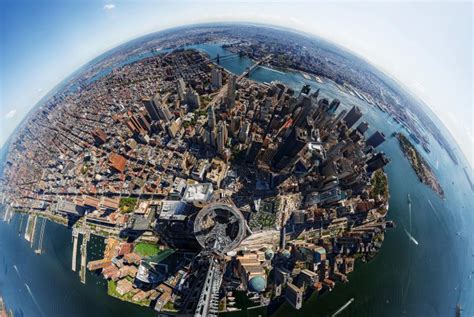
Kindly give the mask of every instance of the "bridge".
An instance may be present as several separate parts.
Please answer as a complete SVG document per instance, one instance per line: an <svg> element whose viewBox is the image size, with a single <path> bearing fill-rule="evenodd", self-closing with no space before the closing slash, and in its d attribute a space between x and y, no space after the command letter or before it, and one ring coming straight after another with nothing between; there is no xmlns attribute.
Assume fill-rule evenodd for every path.
<svg viewBox="0 0 474 317"><path fill-rule="evenodd" d="M197 306L194 316L197 317L205 317L203 316L217 317L219 309L219 292L222 281L225 268L225 261L220 261L217 255L211 255L209 258L209 267L206 275Z"/></svg>
<svg viewBox="0 0 474 317"><path fill-rule="evenodd" d="M249 76L251 73L252 72L261 64L271 59L272 55L270 54L258 61L249 68L244 71L237 79L237 82L244 78L245 77Z"/></svg>
<svg viewBox="0 0 474 317"><path fill-rule="evenodd" d="M217 54L217 56L213 58L211 58L211 60L217 62L217 64L220 64L220 61L225 60L238 56L243 56L243 54L239 53L234 53L230 54L222 55Z"/></svg>
<svg viewBox="0 0 474 317"><path fill-rule="evenodd" d="M238 76L236 81L238 82L243 79L243 78L248 76L260 65L264 62L267 62L272 57L271 53L264 58L263 59L258 61L249 68L245 70L242 74ZM221 88L209 103L208 105L209 107L213 107L215 106L226 96L228 88L227 89L228 85L226 82L226 84L221 87Z"/></svg>

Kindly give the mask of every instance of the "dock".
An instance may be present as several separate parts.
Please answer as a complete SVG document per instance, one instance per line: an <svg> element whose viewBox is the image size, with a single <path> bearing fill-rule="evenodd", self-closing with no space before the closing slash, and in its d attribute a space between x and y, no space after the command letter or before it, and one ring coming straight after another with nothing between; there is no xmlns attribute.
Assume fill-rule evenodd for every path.
<svg viewBox="0 0 474 317"><path fill-rule="evenodd" d="M76 271L77 252L78 238L78 232L74 230L73 231L72 235L73 239L73 244L72 261L72 271Z"/></svg>
<svg viewBox="0 0 474 317"><path fill-rule="evenodd" d="M83 228L75 227L72 234L73 240L72 263L72 270L76 272L77 264L77 254L78 242L79 234L82 234L83 238L80 248L80 253L81 259L79 275L82 283L86 283L87 259L87 246L90 239L90 230L87 228Z"/></svg>

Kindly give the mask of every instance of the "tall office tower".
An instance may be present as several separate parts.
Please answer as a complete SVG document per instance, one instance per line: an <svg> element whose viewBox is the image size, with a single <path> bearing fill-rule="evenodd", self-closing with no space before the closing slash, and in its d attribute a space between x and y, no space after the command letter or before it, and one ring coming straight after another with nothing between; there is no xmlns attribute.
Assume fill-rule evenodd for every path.
<svg viewBox="0 0 474 317"><path fill-rule="evenodd" d="M242 126L239 132L238 137L239 141L243 143L247 143L249 133L250 129L250 123L247 121L245 121L242 125Z"/></svg>
<svg viewBox="0 0 474 317"><path fill-rule="evenodd" d="M151 125L147 118L144 114L140 113L139 113L136 118L138 122L141 126L142 128L148 132L151 130Z"/></svg>
<svg viewBox="0 0 474 317"><path fill-rule="evenodd" d="M359 133L364 134L368 129L369 125L366 121L362 122L358 125L356 129Z"/></svg>
<svg viewBox="0 0 474 317"><path fill-rule="evenodd" d="M217 89L222 87L222 72L221 70L217 68L213 68L211 72L211 84L214 89Z"/></svg>
<svg viewBox="0 0 474 317"><path fill-rule="evenodd" d="M161 96L158 94L157 93L153 99L153 103L157 113L158 113L160 119L164 120L165 123L169 123L173 118L173 116L166 105L161 104Z"/></svg>
<svg viewBox="0 0 474 317"><path fill-rule="evenodd" d="M272 166L276 169L281 170L288 166L297 156L300 151L305 147L308 142L308 136L305 129L297 128L297 127L292 129L292 130L286 139L281 143L274 157L273 156Z"/></svg>
<svg viewBox="0 0 474 317"><path fill-rule="evenodd" d="M336 118L333 123L333 126L336 126L343 118L347 112L345 109L341 111Z"/></svg>
<svg viewBox="0 0 474 317"><path fill-rule="evenodd" d="M252 95L250 95L248 103L248 109L246 110L254 110L255 106L255 97Z"/></svg>
<svg viewBox="0 0 474 317"><path fill-rule="evenodd" d="M216 126L216 118L214 110L215 109L211 106L209 106L208 109L208 126L210 129L214 129Z"/></svg>
<svg viewBox="0 0 474 317"><path fill-rule="evenodd" d="M263 143L263 141L261 135L257 134L253 134L252 138L252 142L247 151L246 156L245 162L248 164L254 164L256 160L258 154L262 147Z"/></svg>
<svg viewBox="0 0 474 317"><path fill-rule="evenodd" d="M343 119L348 129L352 127L362 116L362 112L361 112L359 107L355 106L353 106L351 110L349 112L344 119Z"/></svg>
<svg viewBox="0 0 474 317"><path fill-rule="evenodd" d="M177 89L178 95L180 100L184 100L185 98L186 89L186 85L183 79L184 78L179 78L177 84Z"/></svg>
<svg viewBox="0 0 474 317"><path fill-rule="evenodd" d="M221 154L224 154L226 144L228 135L227 132L227 127L225 121L219 121L218 126L217 145L218 152Z"/></svg>
<svg viewBox="0 0 474 317"><path fill-rule="evenodd" d="M240 116L235 116L231 118L230 128L231 132L234 136L238 134L240 128L241 118Z"/></svg>
<svg viewBox="0 0 474 317"><path fill-rule="evenodd" d="M358 142L362 137L367 130L369 126L367 122L361 122L357 127L357 128L352 131L349 136L354 142Z"/></svg>
<svg viewBox="0 0 474 317"><path fill-rule="evenodd" d="M333 100L330 104L328 110L329 113L331 114L335 114L336 111L340 104L340 101L337 99L333 99Z"/></svg>
<svg viewBox="0 0 474 317"><path fill-rule="evenodd" d="M311 96L314 100L316 103L318 100L320 89L318 89L313 93L312 92Z"/></svg>
<svg viewBox="0 0 474 317"><path fill-rule="evenodd" d="M151 98L143 98L142 101L144 105L152 120L158 120L160 119L159 115L158 110L154 102Z"/></svg>
<svg viewBox="0 0 474 317"><path fill-rule="evenodd" d="M370 159L367 162L367 170L368 172L372 172L384 167L386 165L390 162L383 152L380 152L375 155Z"/></svg>
<svg viewBox="0 0 474 317"><path fill-rule="evenodd" d="M367 146L371 146L374 148L375 148L385 141L385 137L384 133L377 131L374 133L367 139L366 144Z"/></svg>
<svg viewBox="0 0 474 317"><path fill-rule="evenodd" d="M303 97L300 102L301 108L297 116L296 116L294 125L297 127L305 127L307 122L307 119L312 117L315 111L316 111L316 107L313 103L311 99L311 98L306 95L302 95Z"/></svg>
<svg viewBox="0 0 474 317"><path fill-rule="evenodd" d="M304 85L301 90L300 92L300 96L304 94L305 95L309 95L309 93L311 89L309 85Z"/></svg>
<svg viewBox="0 0 474 317"><path fill-rule="evenodd" d="M199 108L200 106L200 99L199 94L192 89L191 88L187 90L185 97L185 101L189 107L189 108L194 109Z"/></svg>
<svg viewBox="0 0 474 317"><path fill-rule="evenodd" d="M229 108L233 107L235 103L236 85L236 76L234 75L229 75L228 85L227 90L227 104L228 108Z"/></svg>

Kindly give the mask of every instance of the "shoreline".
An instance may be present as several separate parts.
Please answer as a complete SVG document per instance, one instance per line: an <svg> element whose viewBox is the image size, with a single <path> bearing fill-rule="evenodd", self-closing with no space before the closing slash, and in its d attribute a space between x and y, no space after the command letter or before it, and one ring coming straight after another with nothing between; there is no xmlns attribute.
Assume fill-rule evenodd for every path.
<svg viewBox="0 0 474 317"><path fill-rule="evenodd" d="M399 145L404 155L408 160L412 168L416 174L420 182L426 185L435 192L438 196L444 200L445 198L444 190L442 188L437 177L431 168L428 163L422 156L410 141L401 133L397 133L396 136L399 142Z"/></svg>

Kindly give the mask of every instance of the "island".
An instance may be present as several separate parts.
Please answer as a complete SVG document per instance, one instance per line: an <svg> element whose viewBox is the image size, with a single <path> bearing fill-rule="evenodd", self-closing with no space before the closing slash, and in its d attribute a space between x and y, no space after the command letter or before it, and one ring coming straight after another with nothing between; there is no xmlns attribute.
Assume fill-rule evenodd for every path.
<svg viewBox="0 0 474 317"><path fill-rule="evenodd" d="M192 46L149 55L95 76L88 72L51 98L30 116L11 143L1 189L2 199L7 207L6 218L11 216L12 210L28 212L26 239L33 245L36 230L44 232L44 216L72 227L73 243L72 271L78 268L81 281L85 283L87 269L107 279L108 295L162 312L209 316L254 307L274 307L286 302L298 310L310 294L327 292L348 281L355 266L376 256L391 222L387 220L389 189L384 167L391 161L378 148L386 139L381 131L370 133L360 108L325 96L325 92L305 84L295 90L282 81L260 82L248 78L260 65L270 65L275 56L272 52L252 61L252 65L235 74L222 67L224 56L213 58ZM88 261L87 244L93 233L107 238L101 258ZM156 47L167 47L180 42L172 36L173 42L153 42ZM191 33L184 42L189 43L199 35ZM217 37L224 43L221 33L205 33ZM109 65L117 54L101 62ZM40 242L36 254L42 254Z"/></svg>
<svg viewBox="0 0 474 317"><path fill-rule="evenodd" d="M442 198L444 198L444 192L435 174L427 162L416 149L412 143L408 139L408 138L401 133L397 133L396 136L399 142L401 148L405 156L409 161L413 169L421 182L425 184L429 187L435 192Z"/></svg>

